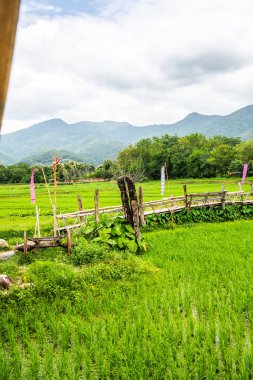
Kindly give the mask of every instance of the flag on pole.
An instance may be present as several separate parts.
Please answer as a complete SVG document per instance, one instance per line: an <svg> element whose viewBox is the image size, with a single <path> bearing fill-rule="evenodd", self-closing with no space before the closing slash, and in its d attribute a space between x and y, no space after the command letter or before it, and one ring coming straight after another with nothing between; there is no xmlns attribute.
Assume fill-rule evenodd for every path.
<svg viewBox="0 0 253 380"><path fill-rule="evenodd" d="M248 164L246 164L248 163L244 164L244 166L242 178L241 185L243 185L245 181L248 169Z"/></svg>
<svg viewBox="0 0 253 380"><path fill-rule="evenodd" d="M35 186L34 179L35 169L33 169L32 172L30 182L30 189L31 203L34 204L35 204L36 199L35 190Z"/></svg>
<svg viewBox="0 0 253 380"><path fill-rule="evenodd" d="M165 189L165 166L162 166L161 169L161 195L164 195Z"/></svg>

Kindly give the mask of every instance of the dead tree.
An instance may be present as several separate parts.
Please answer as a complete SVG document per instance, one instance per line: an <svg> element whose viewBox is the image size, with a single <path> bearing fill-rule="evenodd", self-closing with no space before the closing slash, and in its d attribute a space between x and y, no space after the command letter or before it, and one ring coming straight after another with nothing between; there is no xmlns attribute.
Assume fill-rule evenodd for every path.
<svg viewBox="0 0 253 380"><path fill-rule="evenodd" d="M134 229L136 238L138 238L141 236L140 232L139 209L138 200L135 187L134 182L132 178L128 176L123 176L118 178L117 177L118 186L120 190L121 194L121 198L125 216L126 220Z"/></svg>

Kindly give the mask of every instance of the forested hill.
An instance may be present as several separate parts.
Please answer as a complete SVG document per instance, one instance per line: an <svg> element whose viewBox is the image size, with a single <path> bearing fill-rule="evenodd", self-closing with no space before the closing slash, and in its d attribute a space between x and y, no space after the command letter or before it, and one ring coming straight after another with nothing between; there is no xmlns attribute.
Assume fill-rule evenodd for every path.
<svg viewBox="0 0 253 380"><path fill-rule="evenodd" d="M69 124L60 119L54 119L43 122L22 130L2 136L0 143L0 162L5 164L22 161L35 164L44 160L44 156L46 152L54 150L60 150L74 160L77 157L87 163L97 164L102 162L106 159L114 159L118 151L130 143L133 143L143 138L155 136L161 136L165 134L183 136L193 133L202 133L208 136L221 135L231 137L240 137L244 140L253 138L253 105L250 105L237 111L225 116L211 115L213 116L202 115L198 113L192 113L179 122L172 124L152 125L141 127L137 127L128 123L108 121L100 122L91 122L87 121Z"/></svg>

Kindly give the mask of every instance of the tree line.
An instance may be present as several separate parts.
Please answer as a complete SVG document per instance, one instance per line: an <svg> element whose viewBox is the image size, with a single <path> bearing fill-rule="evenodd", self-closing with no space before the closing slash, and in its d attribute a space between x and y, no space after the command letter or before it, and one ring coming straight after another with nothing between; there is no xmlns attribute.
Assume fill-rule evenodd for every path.
<svg viewBox="0 0 253 380"><path fill-rule="evenodd" d="M252 170L253 158L253 140L243 141L239 138L232 137L216 136L208 138L202 134L196 134L181 137L165 135L161 137L156 137L143 139L133 145L128 146L119 152L116 161L107 160L102 164L96 168L92 165L88 165L72 161L58 164L57 171L58 180L63 182L78 181L87 178L105 178L109 179L122 175L129 174L141 179L160 179L160 174L161 166L166 165L169 177L172 178L208 178L233 175L241 176L244 163L249 163L250 170ZM0 165L0 183L4 184L9 183L29 183L31 174L31 168L28 164L22 163L8 166ZM41 168L42 167L36 166L35 179L37 183L44 182L43 174ZM52 167L48 166L43 166L46 175L49 182L53 179Z"/></svg>
<svg viewBox="0 0 253 380"><path fill-rule="evenodd" d="M142 172L144 176L149 179L159 179L161 166L166 165L168 172L169 178L209 178L222 176L237 175L241 175L244 163L249 163L251 171L253 160L253 140L242 142L240 138L220 136L216 136L208 138L202 134L197 133L182 137L165 135L161 137L157 137L142 139L134 145L130 145L119 153L117 160L118 165L123 171L130 172Z"/></svg>

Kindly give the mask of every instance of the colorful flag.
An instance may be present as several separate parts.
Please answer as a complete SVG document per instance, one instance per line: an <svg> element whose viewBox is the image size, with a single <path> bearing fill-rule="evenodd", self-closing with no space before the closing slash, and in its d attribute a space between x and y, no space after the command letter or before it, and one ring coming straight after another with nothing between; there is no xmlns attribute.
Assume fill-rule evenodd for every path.
<svg viewBox="0 0 253 380"><path fill-rule="evenodd" d="M161 195L164 195L165 189L165 166L162 166L161 169Z"/></svg>
<svg viewBox="0 0 253 380"><path fill-rule="evenodd" d="M243 174L242 178L241 185L243 185L245 181L248 169L248 164L246 164L248 163L244 164Z"/></svg>
<svg viewBox="0 0 253 380"><path fill-rule="evenodd" d="M30 183L30 189L31 203L34 204L36 199L35 191L35 187L34 180L35 169L32 170L32 171Z"/></svg>

